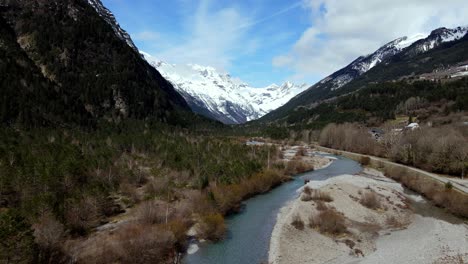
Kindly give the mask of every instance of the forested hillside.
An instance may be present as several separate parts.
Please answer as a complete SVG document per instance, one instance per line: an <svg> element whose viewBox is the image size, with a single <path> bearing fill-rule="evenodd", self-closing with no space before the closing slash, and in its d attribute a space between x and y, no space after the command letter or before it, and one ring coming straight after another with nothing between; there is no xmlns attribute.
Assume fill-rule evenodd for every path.
<svg viewBox="0 0 468 264"><path fill-rule="evenodd" d="M0 37L1 41L0 50L2 75L1 86L2 93L0 104L2 106L0 120L7 123L20 123L27 126L48 124L61 125L72 123L87 126L96 124L97 119L118 120L129 118L141 119L148 118L169 122L177 119L180 111L189 112L189 108L184 100L162 76L141 57L138 53L117 36L110 25L84 0L46 1L33 0L23 1L12 0L0 7Z"/></svg>
<svg viewBox="0 0 468 264"><path fill-rule="evenodd" d="M405 49L402 52L388 58L383 62L374 67L367 72L338 89L333 90L326 87L322 87L318 84L310 88L294 98L285 105L270 113L258 121L260 123L267 123L271 122L280 123L286 119L292 121L300 123L307 123L311 116L306 114L301 121L299 115L304 112L299 108L313 108L319 104L334 99L339 96L344 96L357 90L365 88L372 84L398 80L404 78L408 79L423 73L429 73L435 70L446 68L468 60L468 36L466 35L458 40L444 43L426 52L416 52L416 47L419 47L417 42L412 46ZM357 117L348 113L347 119L351 121L356 119Z"/></svg>
<svg viewBox="0 0 468 264"><path fill-rule="evenodd" d="M377 84L371 84L357 91L320 104L314 107L300 107L288 115L282 122L300 127L309 128L321 128L329 123L356 122L361 122L370 125L378 125L390 119L395 119L396 115L411 115L422 121L433 115L444 114L452 112L464 111L468 110L468 79L463 79L457 81L444 83L429 81L418 81L410 83L405 81L395 82L385 82ZM408 109L401 106L411 104L411 101L419 102Z"/></svg>

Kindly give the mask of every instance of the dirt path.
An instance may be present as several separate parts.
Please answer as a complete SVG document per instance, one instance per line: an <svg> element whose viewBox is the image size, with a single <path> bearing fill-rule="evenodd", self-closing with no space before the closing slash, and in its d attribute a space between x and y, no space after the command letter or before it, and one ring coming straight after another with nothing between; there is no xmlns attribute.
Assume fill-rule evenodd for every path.
<svg viewBox="0 0 468 264"><path fill-rule="evenodd" d="M337 152L352 159L359 159L363 156L368 156L373 162L377 163L381 162L390 164L397 167L408 169L436 180L445 184L445 183L452 182L454 189L463 192L468 195L468 179L463 179L454 178L443 176L429 172L413 167L393 162L387 159L383 158L356 153L328 148L320 146L315 146L318 150L329 152Z"/></svg>

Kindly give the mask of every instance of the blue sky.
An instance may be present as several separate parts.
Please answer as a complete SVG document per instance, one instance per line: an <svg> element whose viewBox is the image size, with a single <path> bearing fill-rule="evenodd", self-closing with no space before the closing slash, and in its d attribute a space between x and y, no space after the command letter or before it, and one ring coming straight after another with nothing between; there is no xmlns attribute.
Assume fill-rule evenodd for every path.
<svg viewBox="0 0 468 264"><path fill-rule="evenodd" d="M213 67L231 74L256 87L260 87L289 80L295 82L312 84L360 56L370 53L382 45L398 37L420 33L428 33L439 26L454 27L468 24L468 6L464 0L372 0L239 0L235 1L217 0L103 0L104 5L112 11L121 25L132 37L139 49L169 63L194 63Z"/></svg>
<svg viewBox="0 0 468 264"><path fill-rule="evenodd" d="M171 63L193 63L215 67L243 80L252 85L261 87L275 82L280 83L286 80L294 72L286 68L279 68L272 65L272 58L287 51L310 24L309 14L300 1L293 2L281 0L218 1L196 1L108 0L103 0L104 5L112 11L123 28L129 32L139 49L149 53L158 58Z"/></svg>

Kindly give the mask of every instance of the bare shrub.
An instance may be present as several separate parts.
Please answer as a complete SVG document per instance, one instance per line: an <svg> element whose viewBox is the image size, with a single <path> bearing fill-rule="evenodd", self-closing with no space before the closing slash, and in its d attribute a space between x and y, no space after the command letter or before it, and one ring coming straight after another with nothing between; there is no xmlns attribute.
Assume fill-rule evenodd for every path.
<svg viewBox="0 0 468 264"><path fill-rule="evenodd" d="M140 195L139 195L135 186L127 182L123 182L125 183L121 183L119 187L121 194L128 198L128 206L132 206L136 203L138 203L141 199Z"/></svg>
<svg viewBox="0 0 468 264"><path fill-rule="evenodd" d="M304 147L300 147L297 151L295 155L300 157L305 156L307 156L307 151Z"/></svg>
<svg viewBox="0 0 468 264"><path fill-rule="evenodd" d="M400 181L407 173L406 169L402 167L393 165L387 165L389 166L385 167L385 174L386 176L398 181Z"/></svg>
<svg viewBox="0 0 468 264"><path fill-rule="evenodd" d="M117 228L112 235L108 237L103 237L95 241L94 249L81 256L76 262L81 263L99 264L103 263L135 263L139 264L150 263L168 263L168 260L173 257L177 242L171 223L167 226L163 225L149 225L136 221L131 221Z"/></svg>
<svg viewBox="0 0 468 264"><path fill-rule="evenodd" d="M120 246L121 251L120 255L121 263L160 263L167 258L168 253L175 243L174 235L169 231L156 226L150 226L133 223L125 226L116 234L118 243Z"/></svg>
<svg viewBox="0 0 468 264"><path fill-rule="evenodd" d="M175 240L179 246L180 247L185 247L187 243L187 236L186 234L190 226L188 221L187 221L183 219L175 219L168 223L167 228L170 232L171 231L174 236Z"/></svg>
<svg viewBox="0 0 468 264"><path fill-rule="evenodd" d="M293 225L296 229L301 230L305 229L304 228L304 222L298 214L297 214L295 215L294 215L292 220L291 225Z"/></svg>
<svg viewBox="0 0 468 264"><path fill-rule="evenodd" d="M305 201L305 202L313 200L311 199L313 198L309 195L304 193L304 194L301 195L301 201Z"/></svg>
<svg viewBox="0 0 468 264"><path fill-rule="evenodd" d="M303 189L303 193L309 195L311 195L312 191L312 190L309 186L305 186Z"/></svg>
<svg viewBox="0 0 468 264"><path fill-rule="evenodd" d="M395 216L387 216L386 220L385 221L387 226L394 228L400 228L404 226L404 223L396 218Z"/></svg>
<svg viewBox="0 0 468 264"><path fill-rule="evenodd" d="M170 183L168 178L166 177L158 177L149 181L145 186L145 190L146 194L152 197L160 197L165 195L170 190L169 185Z"/></svg>
<svg viewBox="0 0 468 264"><path fill-rule="evenodd" d="M293 175L302 173L308 171L314 170L314 168L312 164L310 164L303 162L302 161L293 159L293 160L288 161L288 162L285 169L285 173L289 175Z"/></svg>
<svg viewBox="0 0 468 264"><path fill-rule="evenodd" d="M85 197L78 201L69 201L66 205L65 213L65 217L66 223L72 232L82 235L86 233L93 226L97 225L100 215L99 213L100 209L98 203L96 199L92 197Z"/></svg>
<svg viewBox="0 0 468 264"><path fill-rule="evenodd" d="M333 209L330 209L322 211L316 215L312 215L309 219L309 227L317 229L322 233L326 233L336 235L342 234L347 232L347 229L344 216Z"/></svg>
<svg viewBox="0 0 468 264"><path fill-rule="evenodd" d="M376 210L377 209L381 207L381 202L379 197L375 192L371 191L364 193L361 197L359 202L364 206L370 209Z"/></svg>
<svg viewBox="0 0 468 264"><path fill-rule="evenodd" d="M453 189L448 188L445 184L439 182L429 177L422 175L417 172L394 166L386 169L386 175L399 181L406 187L423 195L434 202L438 206L444 207L454 214L466 217L468 216L468 195L465 194Z"/></svg>
<svg viewBox="0 0 468 264"><path fill-rule="evenodd" d="M329 195L331 194L315 189L313 189L311 193L311 199L315 201L333 202L333 198Z"/></svg>
<svg viewBox="0 0 468 264"><path fill-rule="evenodd" d="M39 218L37 223L33 225L35 241L39 247L40 251L40 255L39 256L42 261L50 263L52 259L56 259L60 258L63 254L62 249L62 243L64 240L64 226L59 222L56 219L51 213L45 213Z"/></svg>
<svg viewBox="0 0 468 264"><path fill-rule="evenodd" d="M380 151L380 147L378 143L373 139L371 137L370 133L368 133L367 128L362 127L356 124L345 123L340 125L334 124L330 124L325 127L322 131L319 138L319 144L327 147L349 151L365 154L374 154Z"/></svg>
<svg viewBox="0 0 468 264"><path fill-rule="evenodd" d="M316 209L320 211L324 211L328 209L328 206L322 201L320 200L316 202Z"/></svg>
<svg viewBox="0 0 468 264"><path fill-rule="evenodd" d="M366 156L361 156L360 160L360 164L364 166L366 166L370 164L370 157Z"/></svg>
<svg viewBox="0 0 468 264"><path fill-rule="evenodd" d="M202 191L195 190L191 190L185 193L186 199L186 201L188 201L190 205L188 207L191 213L210 213L214 211L215 209L213 205L206 194L201 192Z"/></svg>
<svg viewBox="0 0 468 264"><path fill-rule="evenodd" d="M142 223L151 225L152 224L157 224L164 223L166 219L166 214L170 213L165 206L161 203L154 200L143 201L136 209L137 213L137 219ZM170 215L167 215L168 219Z"/></svg>
<svg viewBox="0 0 468 264"><path fill-rule="evenodd" d="M201 217L199 226L198 227L198 232L202 238L214 241L217 241L223 238L225 234L226 230L226 225L225 227L224 219L222 215L218 213L214 213L212 214L208 214Z"/></svg>

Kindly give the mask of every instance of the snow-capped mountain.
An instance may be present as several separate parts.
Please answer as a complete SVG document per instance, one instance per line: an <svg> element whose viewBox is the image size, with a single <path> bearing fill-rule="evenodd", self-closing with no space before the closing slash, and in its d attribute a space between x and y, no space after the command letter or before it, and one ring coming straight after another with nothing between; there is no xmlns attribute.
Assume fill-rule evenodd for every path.
<svg viewBox="0 0 468 264"><path fill-rule="evenodd" d="M228 124L244 123L259 118L269 112L281 106L293 97L307 88L307 84L297 85L287 82L280 86L275 84L262 88L254 88L236 78L232 78L229 74L219 73L215 68L211 67L201 66L196 64L178 65L170 64L158 60L146 53L142 52L143 56L168 80L172 83L178 92L182 94L191 107L193 111Z"/></svg>
<svg viewBox="0 0 468 264"><path fill-rule="evenodd" d="M136 46L127 32L121 28L115 17L111 11L104 6L100 0L88 0L88 2L97 12L113 29L117 36L128 44L130 47L136 51L138 51L137 47Z"/></svg>
<svg viewBox="0 0 468 264"><path fill-rule="evenodd" d="M359 57L347 66L320 81L317 86L327 85L332 91L340 88L362 74L368 71L386 59L399 53L405 48L417 41L425 38L426 36L422 34L418 34L411 37L402 37L394 40L384 45L374 52L368 55Z"/></svg>
<svg viewBox="0 0 468 264"><path fill-rule="evenodd" d="M467 34L468 30L468 26L466 27L459 27L452 29L440 28L433 30L427 38L422 39L415 42L409 49L405 51L405 53L414 55L426 52L430 50L439 46L444 43L449 42L463 38Z"/></svg>
<svg viewBox="0 0 468 264"><path fill-rule="evenodd" d="M466 35L468 31L468 27L458 27L454 29L440 28L432 31L430 35L418 34L411 37L402 37L394 40L381 47L373 53L358 58L345 67L325 78L312 87L319 88L327 88L333 90L338 89L371 69L385 60L404 51L406 53L417 54L422 53L437 47L443 43L459 39Z"/></svg>
<svg viewBox="0 0 468 264"><path fill-rule="evenodd" d="M435 48L443 50L450 49L452 43L456 44L468 40L468 26L464 26L451 29L441 28L434 30L428 35L418 34L411 37L404 37L393 40L372 53L358 58L345 67L333 73L291 99L291 100L281 107L263 117L261 121L281 120L291 112L301 107L311 108L324 101L347 93L351 93L369 83L394 80L414 74L414 70L427 70L431 68L430 61L433 59L429 56L423 60L417 61L413 61L420 55L433 52ZM456 62L456 58L449 60L441 60L446 61ZM444 56L443 54L432 54L437 57ZM363 78L357 78L363 75Z"/></svg>

